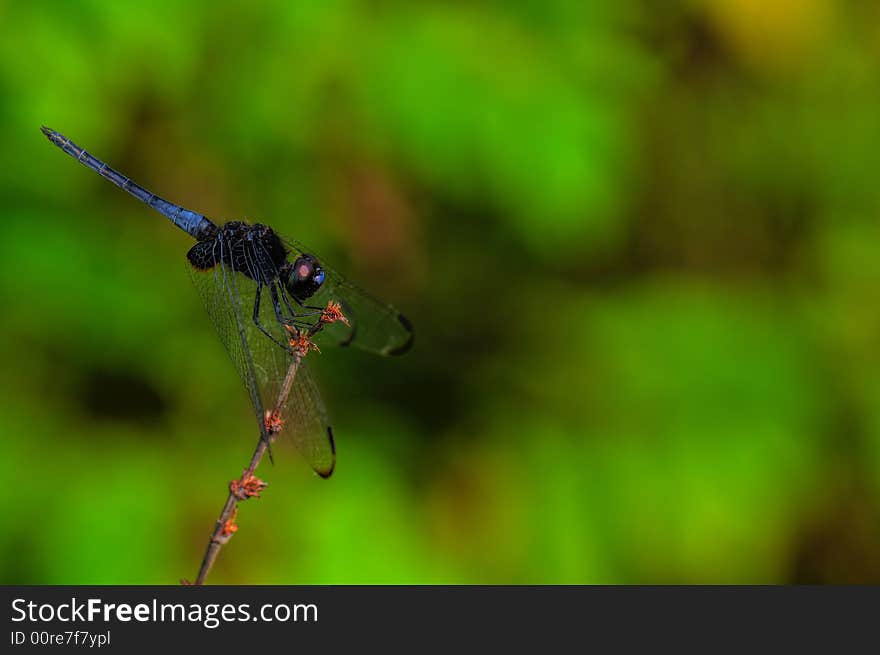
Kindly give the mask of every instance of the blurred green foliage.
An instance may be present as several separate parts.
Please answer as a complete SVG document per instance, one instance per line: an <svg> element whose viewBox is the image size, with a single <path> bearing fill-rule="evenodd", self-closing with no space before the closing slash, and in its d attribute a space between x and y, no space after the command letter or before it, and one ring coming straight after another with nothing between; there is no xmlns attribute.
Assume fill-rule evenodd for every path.
<svg viewBox="0 0 880 655"><path fill-rule="evenodd" d="M218 218L259 219L314 247L359 283L404 309L417 327L416 349L396 361L325 349L315 366L333 418L340 457L335 477L321 482L291 450L259 469L270 489L240 511L239 528L209 579L218 583L466 583L879 582L880 573L880 190L880 10L873 4L817 0L687 0L665 3L371 1L122 3L0 3L0 199L5 211L0 243L0 481L0 583L168 583L194 575L226 488L246 463L257 434L246 398L185 274L186 234L49 146L38 127L56 128L158 194Z"/></svg>

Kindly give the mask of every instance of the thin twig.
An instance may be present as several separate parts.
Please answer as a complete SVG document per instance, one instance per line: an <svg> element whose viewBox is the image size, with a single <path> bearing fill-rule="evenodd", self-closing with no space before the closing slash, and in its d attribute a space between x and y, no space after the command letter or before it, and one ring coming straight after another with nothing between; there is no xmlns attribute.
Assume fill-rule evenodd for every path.
<svg viewBox="0 0 880 655"><path fill-rule="evenodd" d="M254 476L255 471L267 450L273 436L270 431L268 439L261 434L249 464L240 478L230 484L230 490L206 549L195 584L203 585L223 545L227 543L237 529L234 520L239 502L256 495L267 485ZM278 416L289 395L301 359L301 355L294 355L274 409L269 416Z"/></svg>
<svg viewBox="0 0 880 655"><path fill-rule="evenodd" d="M338 304L330 301L317 322L304 333L291 329L294 338L289 342L293 349L292 359L273 410L266 413L265 419L266 423L248 466L238 480L233 480L229 486L229 493L209 541L194 585L203 585L221 549L231 538L237 529L235 522L239 502L251 497L258 497L260 492L266 487L266 483L255 477L254 473L275 437L282 428L281 413L292 389L293 382L302 358L312 349L317 349L310 339L327 324L339 321L351 325L342 314Z"/></svg>
<svg viewBox="0 0 880 655"><path fill-rule="evenodd" d="M234 517L237 512L239 499L235 492L231 489L214 529L206 549L196 580L194 584L199 585L203 584L215 561L221 548L231 537L235 530ZM255 470L267 449L267 441L261 436L251 459L250 464L239 481L239 483L247 478L252 477Z"/></svg>

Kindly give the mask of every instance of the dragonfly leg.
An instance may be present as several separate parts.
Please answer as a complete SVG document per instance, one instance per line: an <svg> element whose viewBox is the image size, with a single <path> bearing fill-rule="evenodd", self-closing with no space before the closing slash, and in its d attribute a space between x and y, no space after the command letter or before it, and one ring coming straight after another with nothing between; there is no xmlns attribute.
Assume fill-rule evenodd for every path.
<svg viewBox="0 0 880 655"><path fill-rule="evenodd" d="M267 284L272 302L276 318L279 322L286 325L290 323L292 319L285 318L280 303L278 291L274 282L269 282ZM291 317L295 318L296 314L291 310Z"/></svg>
<svg viewBox="0 0 880 655"><path fill-rule="evenodd" d="M295 298L294 299L301 308L309 310L309 311L297 314L291 310L291 314L299 318L309 317L321 314L325 308L323 307L308 305L303 304L303 303Z"/></svg>
<svg viewBox="0 0 880 655"><path fill-rule="evenodd" d="M282 343L271 334L261 323L259 319L260 305L263 288L263 284L258 282L256 289L253 316L253 321L256 327L268 337L277 345L285 350L290 350L289 346Z"/></svg>
<svg viewBox="0 0 880 655"><path fill-rule="evenodd" d="M297 314L289 300L288 295L285 290L284 285L279 284L277 288L279 292L279 294L292 318L298 315Z"/></svg>
<svg viewBox="0 0 880 655"><path fill-rule="evenodd" d="M288 325L294 325L312 327L313 323L301 320L303 319L321 314L321 311L313 311L297 314L292 308L283 290L279 291L280 287L276 287L274 281L267 284L270 291L277 320L283 324ZM285 303L290 311L291 318L284 317L280 303L279 296ZM316 309L324 309L322 308L313 308Z"/></svg>
<svg viewBox="0 0 880 655"><path fill-rule="evenodd" d="M317 306L307 305L295 297L294 296L294 301L301 307L305 309L322 311L325 308ZM312 315L311 313L307 315Z"/></svg>

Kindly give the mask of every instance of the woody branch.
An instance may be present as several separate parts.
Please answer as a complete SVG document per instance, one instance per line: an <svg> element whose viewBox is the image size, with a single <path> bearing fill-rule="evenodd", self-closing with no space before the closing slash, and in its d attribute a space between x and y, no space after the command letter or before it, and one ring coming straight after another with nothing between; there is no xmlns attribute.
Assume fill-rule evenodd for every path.
<svg viewBox="0 0 880 655"><path fill-rule="evenodd" d="M268 484L255 476L255 472L274 439L283 428L281 412L288 399L298 369L303 357L311 350L319 350L310 339L326 325L339 321L349 326L349 322L342 313L339 305L331 300L313 326L305 331L289 327L292 359L273 409L267 411L264 419L265 424L249 463L240 478L230 482L228 495L208 543L194 585L203 585L223 546L230 540L237 530L236 518L239 502L254 497L258 497ZM183 584L189 584L185 579Z"/></svg>

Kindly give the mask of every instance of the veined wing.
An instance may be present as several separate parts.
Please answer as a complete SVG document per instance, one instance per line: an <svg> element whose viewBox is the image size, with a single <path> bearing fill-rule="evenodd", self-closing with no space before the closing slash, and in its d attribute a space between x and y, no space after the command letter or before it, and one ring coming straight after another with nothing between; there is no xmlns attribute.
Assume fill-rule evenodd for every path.
<svg viewBox="0 0 880 655"><path fill-rule="evenodd" d="M273 341L255 325L253 318L258 286L253 280L223 263L218 263L210 269L200 270L188 265L190 274L220 339L230 356L248 392L262 437L271 440L277 433L290 439L320 476L329 478L335 466L335 445L324 405L304 358L293 354ZM259 323L281 344L286 344L291 335L277 322L268 288L263 287L260 292ZM221 237L216 242L216 261L224 262L221 250L227 247Z"/></svg>
<svg viewBox="0 0 880 655"><path fill-rule="evenodd" d="M288 258L293 261L302 254L309 253L316 256L325 272L325 281L314 295L308 299L308 305L325 307L329 299L341 303L343 313L350 322L350 327L340 322L327 326L314 338L317 343L335 342L339 345L356 347L366 351L385 356L394 356L403 354L411 348L414 337L412 324L405 316L392 306L380 301L347 280L331 268L322 258L302 244L285 238L285 245L292 251Z"/></svg>

